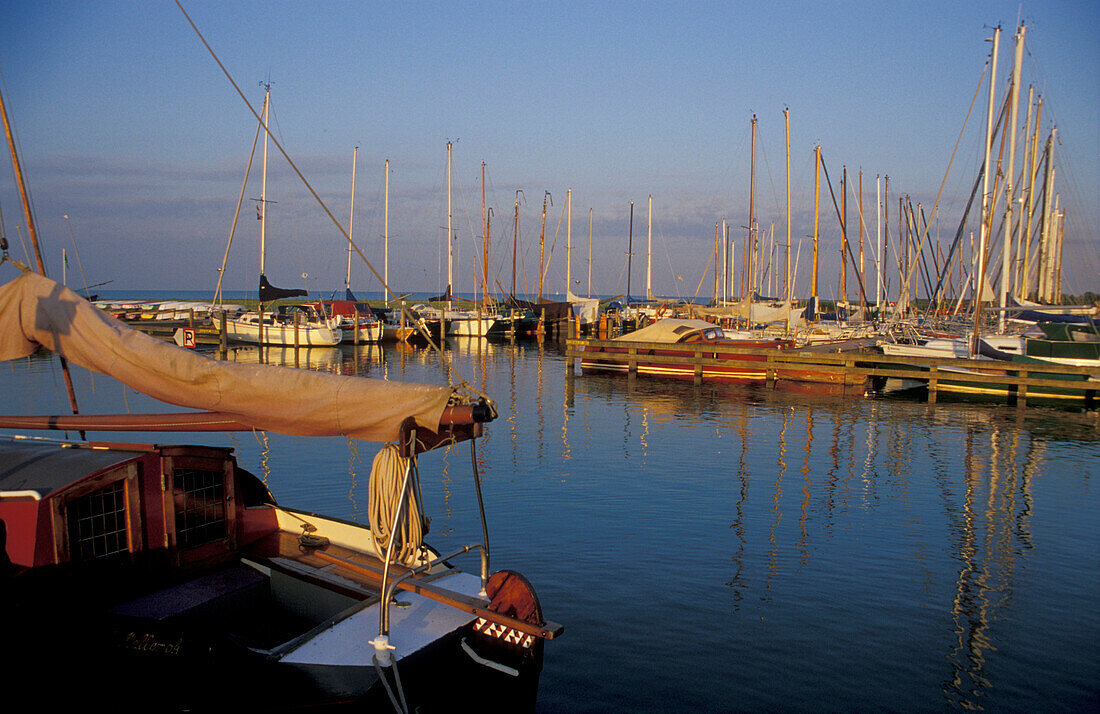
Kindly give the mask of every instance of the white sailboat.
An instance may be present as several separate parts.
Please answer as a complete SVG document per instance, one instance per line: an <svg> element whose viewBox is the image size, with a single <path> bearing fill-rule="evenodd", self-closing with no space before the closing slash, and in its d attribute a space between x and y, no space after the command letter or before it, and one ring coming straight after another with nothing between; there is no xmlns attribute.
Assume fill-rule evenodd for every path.
<svg viewBox="0 0 1100 714"><path fill-rule="evenodd" d="M489 310L487 299L482 309L471 311L453 309L449 299L447 308L443 313L447 336L468 337L485 337L503 320L502 316ZM448 240L452 236L451 221L451 203L450 184L452 145L448 141ZM446 294L450 297L452 288L452 253L449 247L448 254L448 290ZM488 224L483 217L482 225L485 232L483 236L486 246L488 239ZM483 252L483 264L487 267L488 253L487 246ZM484 162L482 166L483 208L484 215ZM483 294L488 296L488 284L483 286Z"/></svg>
<svg viewBox="0 0 1100 714"><path fill-rule="evenodd" d="M303 296L308 294L303 290L288 290L275 287L268 282L265 272L266 230L266 191L269 100L270 88L267 84L262 112L264 139L262 187L259 203L260 233L260 279L259 288L260 310L248 312L226 320L226 332L229 339L245 343L297 346L332 346L341 342L343 334L332 319L307 306L281 307L279 311L272 313L263 311L263 303L285 297Z"/></svg>

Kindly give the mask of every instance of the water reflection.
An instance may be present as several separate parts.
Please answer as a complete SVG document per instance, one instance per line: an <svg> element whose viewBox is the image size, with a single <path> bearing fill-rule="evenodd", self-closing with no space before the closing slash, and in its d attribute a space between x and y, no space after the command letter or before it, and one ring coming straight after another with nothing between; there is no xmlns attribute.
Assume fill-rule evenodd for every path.
<svg viewBox="0 0 1100 714"><path fill-rule="evenodd" d="M985 410L916 405L899 412L896 405L871 402L826 402L663 382L657 390L639 381L613 377L567 379L563 430L570 416L589 413L597 402L622 416L611 430L586 423L585 432L598 442L602 433L616 433L615 441L603 440L602 460L631 465L633 480L662 478L661 469L678 468L685 478L720 478L727 463L733 471L728 527L732 537L722 553L733 568L723 580L735 615L748 603L756 613L774 597L834 597L836 579L868 578L840 586L853 600L831 606L840 610L836 622L814 623L835 633L870 628L880 617L897 618L900 630L926 627L909 604L948 616L949 627L921 634L922 639L943 639L951 644L923 664L931 677L938 670L944 704L950 708L987 708L991 692L1017 686L1018 682L991 674L989 660L1017 634L1005 611L1018 606L1018 570L1033 548L1034 479L1052 466L1044 457L1053 440L1079 441L1096 456L1095 422L1068 416L1069 429L1042 427L1043 413L997 415ZM784 488L797 448L801 473L798 488ZM661 450L679 451L690 448L697 458L661 458ZM725 458L723 444L736 444L732 461ZM713 494L723 491L720 480L710 480ZM662 526L677 529L675 513ZM704 510L712 495L693 502ZM901 644L893 656L907 657ZM785 638L782 627L769 636Z"/></svg>

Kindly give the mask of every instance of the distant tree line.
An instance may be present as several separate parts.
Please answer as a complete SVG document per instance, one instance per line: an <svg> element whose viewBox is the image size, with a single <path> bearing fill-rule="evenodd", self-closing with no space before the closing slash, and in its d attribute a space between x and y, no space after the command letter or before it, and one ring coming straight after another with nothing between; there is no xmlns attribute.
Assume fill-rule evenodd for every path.
<svg viewBox="0 0 1100 714"><path fill-rule="evenodd" d="M1087 291L1079 295L1063 295L1062 304L1071 305L1096 305L1100 304L1100 294L1091 291Z"/></svg>

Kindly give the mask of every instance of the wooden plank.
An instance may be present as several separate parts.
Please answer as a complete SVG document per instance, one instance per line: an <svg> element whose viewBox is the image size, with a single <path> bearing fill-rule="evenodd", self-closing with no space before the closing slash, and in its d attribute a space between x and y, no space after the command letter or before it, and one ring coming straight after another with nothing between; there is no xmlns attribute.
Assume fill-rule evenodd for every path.
<svg viewBox="0 0 1100 714"><path fill-rule="evenodd" d="M424 582L413 580L404 580L397 583L398 588L417 594L501 625L545 639L552 639L564 632L564 626L551 622L540 625L528 623L487 609L483 601ZM381 586L381 574L369 566L323 552L318 550L315 555L323 560L372 578L376 577Z"/></svg>

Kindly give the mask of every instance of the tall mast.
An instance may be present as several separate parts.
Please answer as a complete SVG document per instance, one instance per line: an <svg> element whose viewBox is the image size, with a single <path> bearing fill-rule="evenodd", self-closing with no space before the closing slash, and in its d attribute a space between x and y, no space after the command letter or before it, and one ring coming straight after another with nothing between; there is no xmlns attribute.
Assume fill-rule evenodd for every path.
<svg viewBox="0 0 1100 714"><path fill-rule="evenodd" d="M732 274L733 268L729 253L729 235L725 217L723 218L721 229L721 252L720 256L721 262L721 297L724 302L729 299L732 283Z"/></svg>
<svg viewBox="0 0 1100 714"><path fill-rule="evenodd" d="M990 83L987 116L986 138L984 152L982 209L980 225L978 252L977 286L974 294L975 302L975 311L971 349L971 356L976 356L980 337L981 304L984 290L985 254L988 237L989 191L989 179L991 164L991 154L997 58L1000 29L999 25L994 31L990 63Z"/></svg>
<svg viewBox="0 0 1100 714"><path fill-rule="evenodd" d="M751 121L751 143L750 176L749 217L747 247L744 259L748 266L748 293L751 299L755 288L753 270L753 264L755 253L755 242L754 238L755 224L755 154L757 117L753 114ZM743 288L742 297L746 294Z"/></svg>
<svg viewBox="0 0 1100 714"><path fill-rule="evenodd" d="M591 299L591 279L592 257L592 246L593 224L593 210L590 206L589 215L589 231L588 254L588 260L587 271L588 275L587 286L587 297Z"/></svg>
<svg viewBox="0 0 1100 714"><path fill-rule="evenodd" d="M865 229L863 207L863 181L862 168L860 168L858 174L858 202L859 224L859 270L858 279L860 287L860 299L861 307L866 307L863 300L864 292L862 286L864 283L865 268L864 257L864 233Z"/></svg>
<svg viewBox="0 0 1100 714"><path fill-rule="evenodd" d="M260 276L265 275L266 231L266 185L269 130L268 125L270 84L266 82L263 107L264 143L262 165L262 176L260 202Z"/></svg>
<svg viewBox="0 0 1100 714"><path fill-rule="evenodd" d="M720 292L719 286L720 264L720 242L719 225L716 220L715 228L714 247L713 251L714 273L713 289L714 295L714 302L716 306L719 304Z"/></svg>
<svg viewBox="0 0 1100 714"><path fill-rule="evenodd" d="M1035 187L1038 177L1038 145L1042 106L1042 97L1040 96L1036 103L1036 108L1030 159L1030 180L1027 193L1026 213L1027 217L1027 233L1024 239L1023 284L1021 290L1021 297L1027 298L1030 294L1031 239L1030 241L1031 224L1034 214L1034 201Z"/></svg>
<svg viewBox="0 0 1100 714"><path fill-rule="evenodd" d="M482 299L487 307L488 287L488 262L489 240L489 229L486 211L485 162L483 161L481 165L482 191L482 211L483 243L483 253L482 260L483 266Z"/></svg>
<svg viewBox="0 0 1100 714"><path fill-rule="evenodd" d="M451 170L452 142L448 141L447 144L447 256L448 260L447 285L445 293L447 300L447 308L450 309L452 304L453 256L452 219L451 191L452 185Z"/></svg>
<svg viewBox="0 0 1100 714"><path fill-rule="evenodd" d="M1047 143L1046 158L1047 177L1044 188L1045 197L1039 250L1039 281L1039 301L1049 300L1051 292L1049 274L1051 225L1053 221L1052 202L1055 195L1054 188L1054 183L1056 172L1053 161L1053 156L1055 145L1056 127L1053 127Z"/></svg>
<svg viewBox="0 0 1100 714"><path fill-rule="evenodd" d="M566 299L568 302L572 293L571 288L572 284L571 273L571 250L572 246L571 239L571 188L567 190L567 230L566 253Z"/></svg>
<svg viewBox="0 0 1100 714"><path fill-rule="evenodd" d="M841 236L842 242L840 252L840 300L847 305L847 287L846 254L848 249L847 224L847 181L846 164L842 168L842 177L841 186L842 190L841 203L842 218L841 219Z"/></svg>
<svg viewBox="0 0 1100 714"><path fill-rule="evenodd" d="M819 247L819 215L820 193L821 148L818 144L814 149L815 157L815 180L814 221L813 235L811 297L816 300L819 296L818 283L819 271L818 267Z"/></svg>
<svg viewBox="0 0 1100 714"><path fill-rule="evenodd" d="M1014 276L1015 296L1020 297L1027 297L1021 292L1023 279L1021 273L1024 262L1025 243L1028 231L1026 205L1026 194L1030 191L1031 176L1029 159L1031 154L1030 130L1034 105L1034 86L1029 87L1028 110L1023 133L1024 146L1023 169L1023 183L1020 188L1019 206L1020 214L1017 220L1018 230L1018 235L1016 239Z"/></svg>
<svg viewBox="0 0 1100 714"><path fill-rule="evenodd" d="M538 302L542 301L544 282L544 270L545 256L544 247L545 235L546 213L547 199L552 198L549 191L545 191L542 212L542 223L540 235L540 251L539 274L539 284L537 300Z"/></svg>
<svg viewBox="0 0 1100 714"><path fill-rule="evenodd" d="M882 250L880 254L881 268L881 274L883 282L883 299L888 302L888 291L885 284L886 266L886 253L888 252L889 210L889 175L884 176L882 203L882 217L883 235Z"/></svg>
<svg viewBox="0 0 1100 714"><path fill-rule="evenodd" d="M1024 43L1025 25L1021 22L1015 37L1016 41L1012 85L1010 121L1011 129L1010 135L1008 171L1005 180L1005 192L1006 198L1001 280L1000 285L999 304L1002 309L999 316L998 331L1003 334L1005 330L1007 299L1011 274L1011 254L1013 215L1013 202L1014 188L1012 182L1014 178L1020 76Z"/></svg>
<svg viewBox="0 0 1100 714"><path fill-rule="evenodd" d="M881 308L882 298L881 292L882 284L882 266L884 262L882 232L882 205L881 178L876 175L876 258L875 262L876 282L876 308Z"/></svg>
<svg viewBox="0 0 1100 714"><path fill-rule="evenodd" d="M789 108L784 108L786 140L786 259L785 282L785 297L788 309L787 314L787 326L789 330L790 313L789 309L792 298L791 249L791 189L790 154Z"/></svg>
<svg viewBox="0 0 1100 714"><path fill-rule="evenodd" d="M648 218L647 241L647 258L646 281L646 299L650 301L654 300L651 290L651 266L652 244L652 195L650 194L648 198Z"/></svg>
<svg viewBox="0 0 1100 714"><path fill-rule="evenodd" d="M38 240L35 223L29 204L25 183L9 120L3 98L0 93L0 117L3 123L12 163L13 171L19 191L24 211L24 215L32 245L39 274L45 277L46 273L44 261ZM59 353L59 360L63 374L71 409L74 415L79 412L71 376L66 358ZM80 431L80 437L84 439L84 432Z"/></svg>
<svg viewBox="0 0 1100 714"><path fill-rule="evenodd" d="M517 189L515 196L514 221L513 243L512 262L511 297L515 299L516 263L516 259L518 244L518 223L519 225L518 215L519 197L523 193L522 189Z"/></svg>
<svg viewBox="0 0 1100 714"><path fill-rule="evenodd" d="M347 266L345 283L346 295L350 292L350 276L352 257L352 241L354 217L355 184L357 155L358 145L353 149L353 168L351 186L351 193L349 222L347 256Z"/></svg>
<svg viewBox="0 0 1100 714"><path fill-rule="evenodd" d="M388 224L389 202L389 160L385 160L385 180L384 223L384 278L386 294L386 304L388 305L391 298L388 275Z"/></svg>
<svg viewBox="0 0 1100 714"><path fill-rule="evenodd" d="M634 201L630 201L630 216L628 238L628 254L627 278L626 302L629 306L631 287L632 237Z"/></svg>

